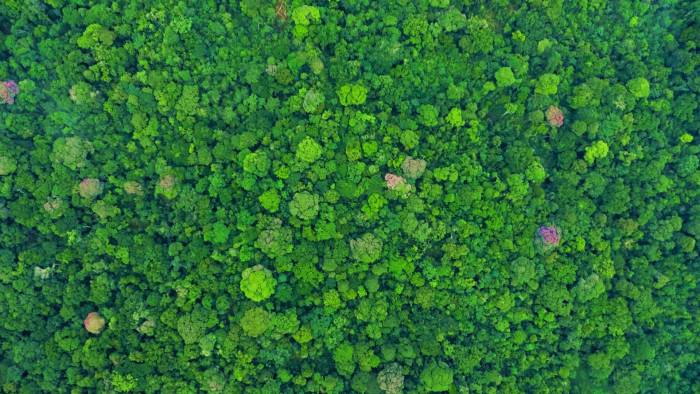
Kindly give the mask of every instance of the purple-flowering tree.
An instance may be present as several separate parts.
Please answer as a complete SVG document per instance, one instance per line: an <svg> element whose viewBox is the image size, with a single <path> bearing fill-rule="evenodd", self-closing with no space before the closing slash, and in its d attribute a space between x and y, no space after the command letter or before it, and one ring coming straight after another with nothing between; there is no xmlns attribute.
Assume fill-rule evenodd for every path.
<svg viewBox="0 0 700 394"><path fill-rule="evenodd" d="M538 234L545 248L550 248L558 246L561 239L561 235L559 229L555 226L541 226L538 230Z"/></svg>

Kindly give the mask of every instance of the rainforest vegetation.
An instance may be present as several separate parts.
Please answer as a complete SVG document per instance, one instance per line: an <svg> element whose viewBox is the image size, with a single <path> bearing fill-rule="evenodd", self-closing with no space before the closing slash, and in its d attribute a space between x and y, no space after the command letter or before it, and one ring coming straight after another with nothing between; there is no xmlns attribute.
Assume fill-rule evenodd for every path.
<svg viewBox="0 0 700 394"><path fill-rule="evenodd" d="M0 391L4 393L389 393L700 393L700 0L1 0L0 5Z"/></svg>

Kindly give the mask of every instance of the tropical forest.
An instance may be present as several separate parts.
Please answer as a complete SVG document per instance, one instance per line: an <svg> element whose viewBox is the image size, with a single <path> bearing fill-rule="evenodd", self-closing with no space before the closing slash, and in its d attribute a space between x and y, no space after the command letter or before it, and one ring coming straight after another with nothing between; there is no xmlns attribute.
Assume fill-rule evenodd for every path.
<svg viewBox="0 0 700 394"><path fill-rule="evenodd" d="M84 393L369 394L699 394L700 386L700 0L0 0L0 393L80 394Z"/></svg>

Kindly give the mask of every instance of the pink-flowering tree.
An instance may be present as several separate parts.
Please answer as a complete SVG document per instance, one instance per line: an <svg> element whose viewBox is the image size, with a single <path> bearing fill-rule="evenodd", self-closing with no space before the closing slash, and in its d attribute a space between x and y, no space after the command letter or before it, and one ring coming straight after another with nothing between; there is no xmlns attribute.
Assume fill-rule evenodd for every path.
<svg viewBox="0 0 700 394"><path fill-rule="evenodd" d="M386 173L385 178L386 184L388 189L393 190L397 189L398 188L402 185L406 185L406 181L403 177L390 173Z"/></svg>
<svg viewBox="0 0 700 394"><path fill-rule="evenodd" d="M79 194L84 198L88 199L92 199L98 196L102 192L103 186L99 179L91 178L85 178L80 182L79 187Z"/></svg>
<svg viewBox="0 0 700 394"><path fill-rule="evenodd" d="M14 104L16 95L19 93L19 87L15 81L6 81L0 82L0 99L3 103L8 104Z"/></svg>
<svg viewBox="0 0 700 394"><path fill-rule="evenodd" d="M562 111L558 107L554 106L550 106L546 112L546 116L549 124L554 127L561 127L564 122L564 115Z"/></svg>
<svg viewBox="0 0 700 394"><path fill-rule="evenodd" d="M93 334L99 334L103 330L106 323L105 319L97 312L90 312L84 320L83 322L85 329L89 332Z"/></svg>
<svg viewBox="0 0 700 394"><path fill-rule="evenodd" d="M412 190L412 185L407 182L405 178L395 174L387 173L385 176L386 185L388 189L394 193L399 196L405 197L409 195Z"/></svg>

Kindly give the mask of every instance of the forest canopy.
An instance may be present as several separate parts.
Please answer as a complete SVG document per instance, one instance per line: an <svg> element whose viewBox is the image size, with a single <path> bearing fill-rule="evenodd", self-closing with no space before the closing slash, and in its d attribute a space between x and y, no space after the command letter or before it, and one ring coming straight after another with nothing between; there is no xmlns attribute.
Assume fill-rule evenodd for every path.
<svg viewBox="0 0 700 394"><path fill-rule="evenodd" d="M389 393L700 393L700 245L700 0L579 0L3 0L0 5L0 390L4 393Z"/></svg>

